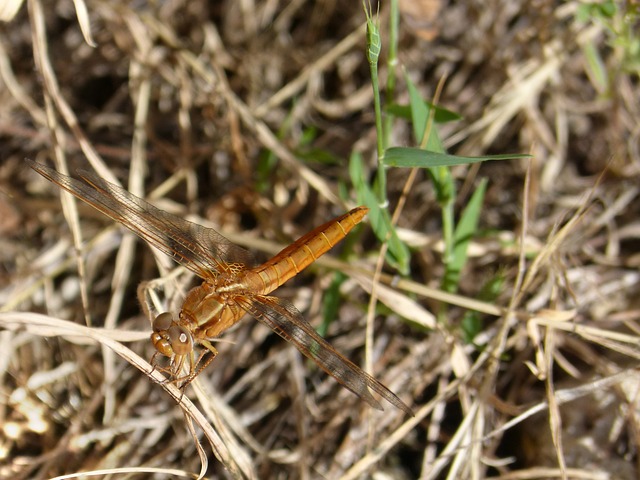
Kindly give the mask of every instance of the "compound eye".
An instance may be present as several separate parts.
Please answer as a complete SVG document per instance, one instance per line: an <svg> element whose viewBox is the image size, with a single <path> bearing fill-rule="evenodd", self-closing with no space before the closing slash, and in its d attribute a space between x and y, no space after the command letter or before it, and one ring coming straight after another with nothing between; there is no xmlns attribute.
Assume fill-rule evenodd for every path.
<svg viewBox="0 0 640 480"><path fill-rule="evenodd" d="M173 322L173 318L172 314L168 312L165 312L160 314L156 317L152 323L152 327L155 332L159 332L161 331L168 330Z"/></svg>
<svg viewBox="0 0 640 480"><path fill-rule="evenodd" d="M170 327L167 332L170 340L173 352L177 355L185 355L190 353L193 349L193 340L191 335L185 328L175 325Z"/></svg>

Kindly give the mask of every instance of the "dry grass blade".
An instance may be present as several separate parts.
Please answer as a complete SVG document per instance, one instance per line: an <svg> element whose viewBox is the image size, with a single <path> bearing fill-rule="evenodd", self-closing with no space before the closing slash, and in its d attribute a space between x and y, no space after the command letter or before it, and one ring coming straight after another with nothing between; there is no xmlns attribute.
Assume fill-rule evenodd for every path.
<svg viewBox="0 0 640 480"><path fill-rule="evenodd" d="M369 6L379 27L379 88L374 89L362 2L309 1L221 2L175 0L170 2L0 1L0 352L0 478L31 480L100 476L222 478L608 478L639 479L638 363L640 359L639 153L640 95L635 48L640 17L632 2L538 2L515 0L452 2L411 0ZM275 293L293 303L334 348L356 365L369 364L377 379L415 410L415 419L392 407L375 412L260 323L244 319L213 344L220 354L183 393L151 371L150 317L162 311L177 313L195 283L194 272L175 264L84 204L75 204L27 168L25 157L76 177L78 168L120 185L166 212L216 230L262 260L351 206L376 203L365 195L368 187L395 218L398 238L409 246L409 274L401 278L387 261L369 217L337 247ZM444 145L456 156L531 152L531 161L494 161L450 167L446 189L432 171L377 167L377 156L388 147L414 147L429 121L410 115L434 98L428 149ZM478 226L469 241L453 236L469 248L459 272L450 270L451 235L480 190L485 197L475 204ZM382 118L371 100L380 91ZM137 304L140 289L152 307ZM165 234L158 223L154 239Z"/></svg>
<svg viewBox="0 0 640 480"><path fill-rule="evenodd" d="M86 3L82 0L73 0L78 20L79 25L81 29L84 39L92 48L97 46L93 38L91 33L90 22L87 8Z"/></svg>
<svg viewBox="0 0 640 480"><path fill-rule="evenodd" d="M31 334L46 337L55 337L60 336L69 341L84 344L98 343L109 348L161 386L176 401L191 420L195 421L205 434L210 443L216 456L234 476L239 478L243 475L250 479L255 476L246 470L243 472L238 469L233 456L225 444L211 427L208 421L188 398L172 384L167 382L165 377L150 364L134 352L122 344L120 340L139 340L148 336L133 332L125 332L113 331L90 328L70 322L42 315L29 313L1 313L0 318L0 326L7 330L14 331L25 331Z"/></svg>
<svg viewBox="0 0 640 480"><path fill-rule="evenodd" d="M0 20L6 22L10 21L14 18L21 6L24 0L5 0L0 6Z"/></svg>
<svg viewBox="0 0 640 480"><path fill-rule="evenodd" d="M426 329L436 329L436 324L435 317L418 303L394 289L378 284L376 287L378 300L382 303L391 308L400 316L417 324ZM351 275L362 287L366 292L371 293L373 286L373 280L365 275L355 273Z"/></svg>

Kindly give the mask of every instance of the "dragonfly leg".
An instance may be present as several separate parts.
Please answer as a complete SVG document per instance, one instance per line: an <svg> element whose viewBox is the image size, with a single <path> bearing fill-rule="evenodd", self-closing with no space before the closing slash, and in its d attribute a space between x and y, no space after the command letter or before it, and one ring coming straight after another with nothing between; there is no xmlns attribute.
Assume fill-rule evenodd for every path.
<svg viewBox="0 0 640 480"><path fill-rule="evenodd" d="M156 351L152 357L150 361L151 366L152 364L152 369L150 373L152 373L156 370L157 364L157 356L161 353L157 351ZM162 371L162 368L158 368L159 371Z"/></svg>
<svg viewBox="0 0 640 480"><path fill-rule="evenodd" d="M191 372L193 371L193 353L192 351L187 354L178 355L176 354L172 355L169 360L169 364L165 366L159 364L158 356L167 357L159 351L156 351L152 357L150 362L152 365L152 372L156 370L162 373L168 377L158 383L165 385L168 384L173 384L177 386L181 382L186 380L190 383L194 376ZM182 375L182 372L187 356L190 356L190 369L188 374ZM183 388L181 385L177 388Z"/></svg>
<svg viewBox="0 0 640 480"><path fill-rule="evenodd" d="M193 356L191 359L190 371L184 383L180 387L180 389L185 389L217 356L218 352L216 348L209 342L205 340L201 340L200 342L205 348L198 357L197 361L193 362Z"/></svg>
<svg viewBox="0 0 640 480"><path fill-rule="evenodd" d="M217 349L208 341L202 341L203 346L207 349L203 351L195 365L196 369L195 376L199 375L216 357L218 353ZM209 352L210 356L205 360L207 361L202 361Z"/></svg>

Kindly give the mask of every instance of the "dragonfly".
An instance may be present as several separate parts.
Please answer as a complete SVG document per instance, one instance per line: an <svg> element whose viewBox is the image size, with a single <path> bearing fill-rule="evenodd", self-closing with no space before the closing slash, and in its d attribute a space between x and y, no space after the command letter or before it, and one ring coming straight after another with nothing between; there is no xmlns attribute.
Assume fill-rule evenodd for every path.
<svg viewBox="0 0 640 480"><path fill-rule="evenodd" d="M40 163L26 159L27 164L39 174L122 225L202 279L203 283L188 290L178 315L163 311L152 320L151 341L158 354L170 360L169 374L176 379L186 366L188 370L186 385L212 361L218 353L211 341L241 320L247 313L289 342L347 389L378 410L384 410L371 392L375 392L391 404L412 416L412 411L403 401L385 386L341 354L316 332L291 302L268 294L299 273L343 239L367 214L368 208L360 206L310 231L263 264L257 265L249 251L233 243L213 229L191 222L162 210L117 185L113 184L86 170L77 170L78 178L70 177ZM203 352L196 360L195 345L203 346ZM201 363L202 355L210 353L208 361Z"/></svg>

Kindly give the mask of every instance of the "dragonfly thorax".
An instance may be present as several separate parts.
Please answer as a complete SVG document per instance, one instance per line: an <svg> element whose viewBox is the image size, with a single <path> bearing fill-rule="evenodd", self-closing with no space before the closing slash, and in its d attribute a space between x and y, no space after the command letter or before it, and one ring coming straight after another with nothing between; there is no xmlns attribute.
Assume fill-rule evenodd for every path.
<svg viewBox="0 0 640 480"><path fill-rule="evenodd" d="M181 309L179 323L192 331L196 340L216 337L239 320L243 313L235 301L238 294L233 288L221 290L221 286L205 282L201 285L193 288L188 292Z"/></svg>

